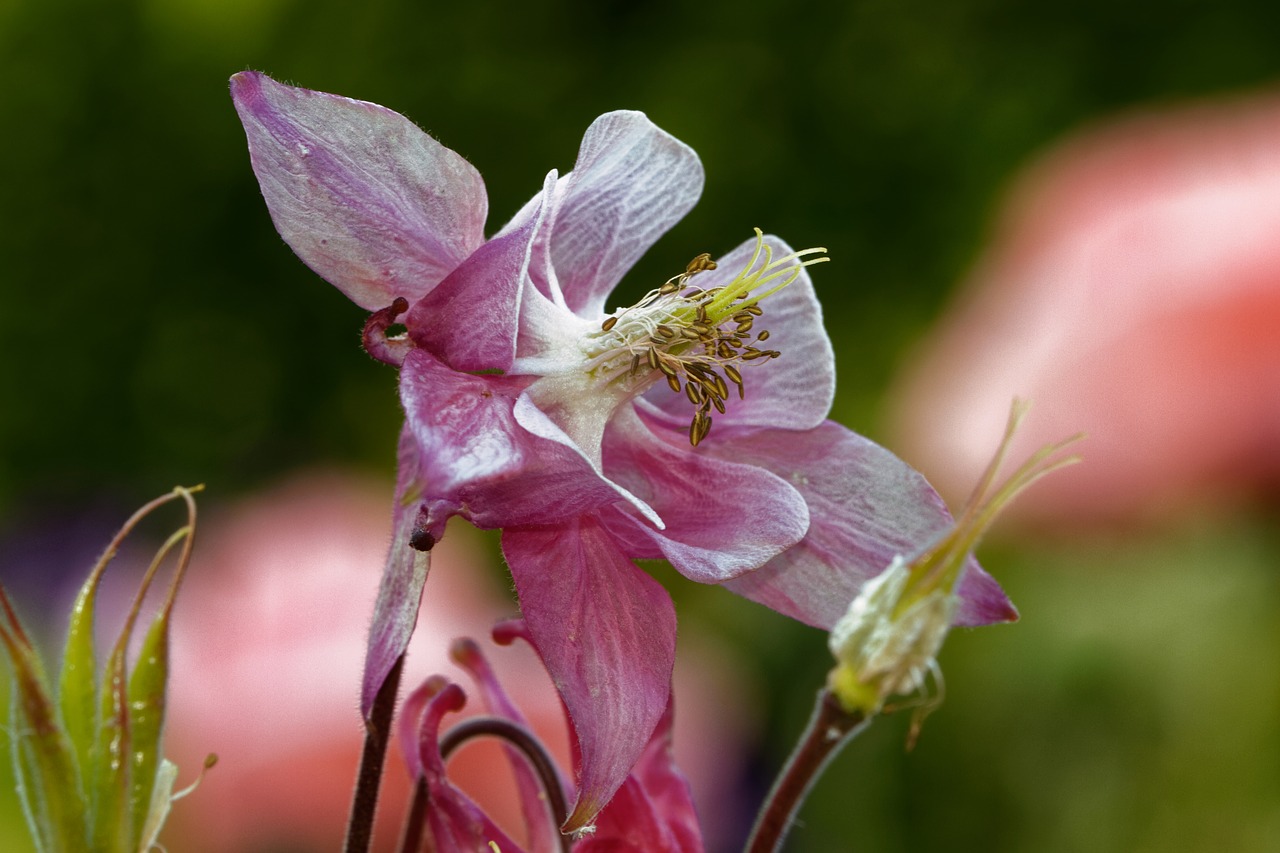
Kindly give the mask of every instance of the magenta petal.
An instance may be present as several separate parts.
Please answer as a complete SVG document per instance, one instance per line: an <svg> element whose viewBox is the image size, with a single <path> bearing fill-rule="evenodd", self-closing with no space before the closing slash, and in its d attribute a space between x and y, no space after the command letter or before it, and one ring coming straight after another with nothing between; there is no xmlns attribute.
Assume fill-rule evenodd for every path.
<svg viewBox="0 0 1280 853"><path fill-rule="evenodd" d="M724 451L738 460L764 466L795 485L810 507L810 528L803 540L758 570L725 584L733 591L801 621L828 629L843 615L864 581L878 574L899 554L910 557L929 545L952 524L952 518L941 499L923 477L889 451L831 421L809 431L758 430L735 435ZM972 625L1016 619L1016 611L997 584L971 559L960 589L962 601L956 624Z"/></svg>
<svg viewBox="0 0 1280 853"><path fill-rule="evenodd" d="M418 504L410 499L421 488L417 478L419 468L415 441L406 427L401 433L398 452L398 473L393 508L392 539L374 610L367 647L361 694L361 711L367 721L371 712L374 699L397 659L403 654L415 627L423 589L429 569L429 552L416 549L412 544L418 517Z"/></svg>
<svg viewBox="0 0 1280 853"><path fill-rule="evenodd" d="M417 348L408 354L401 372L400 390L409 430L413 433L420 459L420 476L425 488L423 498L429 507L446 507L462 513L477 526L488 528L555 523L618 500L617 490L601 478L581 455L566 447L531 434L514 421L513 408L522 380L490 375L481 376L455 372L427 353Z"/></svg>
<svg viewBox="0 0 1280 853"><path fill-rule="evenodd" d="M231 95L246 131L252 165L278 232L308 266L365 309L377 311L401 296L413 301L427 293L482 243L488 201L480 174L460 156L438 143L403 116L375 104L283 85L257 72L243 72L231 77Z"/></svg>
<svg viewBox="0 0 1280 853"><path fill-rule="evenodd" d="M504 752L515 780L530 853L552 853L559 848L553 840L559 831L552 821L546 795L541 780L531 767L528 759L521 751L509 745L504 745ZM450 648L450 657L471 676L489 713L506 719L532 732L533 728L503 688L478 645L471 639L454 640Z"/></svg>
<svg viewBox="0 0 1280 853"><path fill-rule="evenodd" d="M433 677L421 689L426 695L425 706L420 714L419 737L419 762L428 791L427 825L432 843L429 848L437 853L474 853L491 850L491 841L503 852L520 853L521 849L483 813L479 807L449 782L439 748L441 722L445 714L461 710L465 703L465 697L461 689L439 677Z"/></svg>
<svg viewBox="0 0 1280 853"><path fill-rule="evenodd" d="M773 473L757 465L697 452L689 443L684 430L675 433L637 415L635 408L619 409L606 434L604 449L605 470L608 477L650 505L665 522L662 531L638 517L617 512L603 515L612 532L626 541L629 555L636 558L666 558L684 575L701 583L720 583L760 566L801 540L809 526L809 511L800 493Z"/></svg>
<svg viewBox="0 0 1280 853"><path fill-rule="evenodd" d="M550 240L551 259L568 307L583 317L602 314L606 297L645 251L692 208L701 193L704 181L703 169L694 151L653 124L642 112L616 111L598 117L585 133L574 169L560 181L556 191L560 199Z"/></svg>
<svg viewBox="0 0 1280 853"><path fill-rule="evenodd" d="M835 390L835 360L830 338L824 328L821 308L807 269L802 269L793 283L759 304L764 313L757 319L752 334L768 329L769 341L759 347L775 349L782 354L776 359L761 359L736 365L743 379L745 400L731 386L725 414L713 414L715 424L707 440L715 442L722 427L731 425L810 429L822 423L831 408ZM717 269L701 273L692 281L704 289L727 285L751 260L757 242L751 239L717 260ZM686 424L693 413L684 393L674 393L662 382L645 394L647 399ZM774 235L767 235L763 238L776 260L793 252L792 247ZM753 268L764 267L763 252Z"/></svg>
<svg viewBox="0 0 1280 853"><path fill-rule="evenodd" d="M434 289L413 306L405 322L410 335L415 342L433 352L455 369L463 371L508 370L515 355L519 308L528 272L533 242L543 223L546 204L535 209L524 223L484 244ZM549 198L557 174L553 171L546 178L543 199Z"/></svg>
<svg viewBox="0 0 1280 853"><path fill-rule="evenodd" d="M585 516L562 526L504 531L503 547L519 596L522 613L539 652L568 709L581 749L577 803L563 830L571 831L588 825L618 789L642 753L667 705L675 650L675 614L671 600L663 588L624 556L595 520Z"/></svg>
<svg viewBox="0 0 1280 853"><path fill-rule="evenodd" d="M671 739L673 715L670 704L631 775L599 816L595 833L584 838L575 848L575 853L613 853L620 850L647 851L651 853L700 853L703 849L700 827L688 782L674 762Z"/></svg>

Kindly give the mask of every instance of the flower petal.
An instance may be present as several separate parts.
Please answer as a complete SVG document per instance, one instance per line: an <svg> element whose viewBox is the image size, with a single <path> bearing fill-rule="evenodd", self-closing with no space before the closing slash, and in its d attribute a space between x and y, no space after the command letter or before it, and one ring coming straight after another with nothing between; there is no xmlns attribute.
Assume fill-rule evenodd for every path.
<svg viewBox="0 0 1280 853"><path fill-rule="evenodd" d="M413 696L419 719L418 737L419 761L428 790L427 828L432 842L430 849L439 853L471 853L491 849L491 843L503 852L520 853L521 849L464 794L450 783L440 751L440 725L445 713L460 711L465 703L465 696L458 686L436 676L428 680Z"/></svg>
<svg viewBox="0 0 1280 853"><path fill-rule="evenodd" d="M760 566L801 540L809 526L809 510L797 489L763 467L694 451L683 430L674 433L642 418L634 407L620 408L605 436L605 471L610 478L654 508L666 526L661 530L634 515L619 511L602 515L612 532L627 543L627 553L635 559L665 558L683 575L701 583L720 583Z"/></svg>
<svg viewBox="0 0 1280 853"><path fill-rule="evenodd" d="M724 414L714 415L715 425L707 440L715 440L718 429L731 424L808 430L822 423L831 408L835 390L835 365L833 348L823 325L822 312L807 269L801 269L792 284L760 303L763 315L757 319L752 334L768 329L769 339L759 347L775 349L782 353L777 359L760 359L736 365L743 379L745 399L741 399L732 385ZM707 290L729 284L751 261L757 242L751 239L717 260L717 269L699 273L690 283ZM660 382L646 393L646 399L687 424L693 410L683 393L674 393ZM775 259L791 254L794 250L777 236L766 235L763 240ZM763 252L752 267L758 271L765 263Z"/></svg>
<svg viewBox="0 0 1280 853"><path fill-rule="evenodd" d="M714 448L739 461L768 468L795 486L808 504L812 521L804 539L756 571L725 584L735 592L806 623L830 630L858 594L863 582L887 568L895 555L911 556L932 544L952 524L952 517L935 491L920 474L884 448L829 420L816 429L802 432L775 430L744 431ZM959 590L962 600L955 623L973 625L1016 619L1016 611L997 584L971 558Z"/></svg>
<svg viewBox="0 0 1280 853"><path fill-rule="evenodd" d="M701 193L705 174L694 150L654 125L642 112L616 111L599 116L585 132L574 170L560 180L556 188L558 201L549 245L552 263L567 306L580 315L590 317L602 314L607 295L648 248L691 209Z"/></svg>
<svg viewBox="0 0 1280 853"><path fill-rule="evenodd" d="M479 527L492 528L555 523L619 499L615 488L601 478L581 455L559 443L547 441L526 431L516 421L512 409L523 385L519 379L493 375L471 375L453 371L428 353L415 348L407 356L401 372L400 390L408 427L416 443L428 517L433 526L452 514L462 514Z"/></svg>
<svg viewBox="0 0 1280 853"><path fill-rule="evenodd" d="M418 479L419 468L416 443L406 427L399 438L397 482L393 507L392 540L374 609L367 646L361 694L361 712L368 721L376 695L397 660L404 653L415 627L423 589L429 569L429 551L419 549L426 543L419 540L415 543L415 530L419 521L418 503L414 499L422 487Z"/></svg>
<svg viewBox="0 0 1280 853"><path fill-rule="evenodd" d="M405 322L410 335L415 342L433 352L457 371L508 370L515 355L519 311L534 241L543 223L547 205L543 204L531 210L526 222L484 244L410 310ZM557 174L553 171L546 176L544 191L539 198L550 198Z"/></svg>
<svg viewBox="0 0 1280 853"><path fill-rule="evenodd" d="M306 264L363 308L376 311L401 296L413 301L427 293L482 243L487 200L481 176L462 157L431 138L403 116L378 105L280 84L258 72L243 72L231 77L231 95L246 131L252 164L277 230Z"/></svg>
<svg viewBox="0 0 1280 853"><path fill-rule="evenodd" d="M625 783L600 815L595 833L585 838L575 846L575 853L612 853L619 850L641 850L656 853L701 853L703 847L698 819L688 781L675 764L672 749L673 710L670 703L642 756Z"/></svg>
<svg viewBox="0 0 1280 853"><path fill-rule="evenodd" d="M502 544L520 600L522 613L535 643L569 711L582 752L577 803L563 830L572 831L586 826L610 800L644 750L667 705L675 650L675 610L664 589L622 554L610 536L592 517L582 517L562 526L505 530Z"/></svg>

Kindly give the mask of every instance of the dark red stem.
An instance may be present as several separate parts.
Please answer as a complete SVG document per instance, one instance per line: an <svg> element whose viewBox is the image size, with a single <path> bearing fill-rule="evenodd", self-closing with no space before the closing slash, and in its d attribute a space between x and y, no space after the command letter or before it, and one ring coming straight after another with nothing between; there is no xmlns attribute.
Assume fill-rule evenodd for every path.
<svg viewBox="0 0 1280 853"><path fill-rule="evenodd" d="M379 790L404 657L403 653L395 662L375 697L366 726L365 740L353 800L344 850L348 853L367 853L371 844Z"/></svg>

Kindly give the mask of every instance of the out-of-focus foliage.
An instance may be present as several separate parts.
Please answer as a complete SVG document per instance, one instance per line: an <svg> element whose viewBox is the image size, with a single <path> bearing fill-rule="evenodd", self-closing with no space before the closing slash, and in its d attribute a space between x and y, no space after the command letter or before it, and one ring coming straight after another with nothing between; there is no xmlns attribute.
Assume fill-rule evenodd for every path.
<svg viewBox="0 0 1280 853"><path fill-rule="evenodd" d="M490 188L492 232L536 189L546 169L570 167L581 132L597 113L621 107L641 109L700 153L709 172L704 202L646 257L623 287L636 296L702 251L721 252L763 227L798 245L827 245L834 261L815 275L841 370L836 417L876 438L879 396L903 349L923 330L978 250L1005 181L1031 155L1065 131L1127 106L1274 84L1280 77L1280 6L1265 1L1027 4L1016 0L638 3L555 0L538 4L304 0L0 0L0 259L0 540L55 506L83 506L109 496L134 502L163 484L201 478L226 497L304 462L350 462L390 472L399 417L392 371L360 353L361 312L306 269L276 237L257 189L225 85L230 73L251 67L296 84L379 102L406 114L477 165ZM1022 625L954 637L943 657L950 692L911 756L901 755L901 732L884 725L845 753L818 791L792 850L847 850L842 832L857 831L861 850L1270 850L1277 837L1276 577L1280 546L1261 521L1221 526L1174 541L987 557L1024 612ZM761 757L774 768L825 672L823 638L711 590L677 584L682 618L716 622L777 679L761 691L760 713L782 741Z"/></svg>

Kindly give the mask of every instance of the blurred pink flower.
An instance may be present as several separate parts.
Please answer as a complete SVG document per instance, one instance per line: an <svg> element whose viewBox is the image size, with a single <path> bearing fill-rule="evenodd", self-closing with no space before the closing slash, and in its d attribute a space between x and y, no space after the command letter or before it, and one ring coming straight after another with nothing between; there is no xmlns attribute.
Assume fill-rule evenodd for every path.
<svg viewBox="0 0 1280 853"><path fill-rule="evenodd" d="M175 814L164 839L174 851L218 851L260 849L331 850L343 836L363 735L358 703L365 633L383 565L386 543L385 484L336 473L304 474L221 514L207 512L184 594L176 609L168 743L179 766L196 768L209 750L219 754L219 764ZM461 635L485 633L498 620L515 614L515 603L498 578L479 569L478 534L463 524L432 551L436 565L406 665L405 684L414 684L433 672L457 671L447 656L449 641ZM738 743L750 722L734 718L726 730L723 709L743 689L731 666L719 662L709 674L681 663L676 687L682 706L679 738L690 745L679 752L702 801L720 816L741 764ZM534 652L522 645L504 651L494 667L558 759L568 766L569 748L562 707ZM505 761L497 744L480 741L449 763L450 778L471 793L504 827L521 825L514 782L492 769ZM375 850L394 850L407 801L408 777L393 749L385 773ZM695 659L708 660L706 650L684 645Z"/></svg>
<svg viewBox="0 0 1280 853"><path fill-rule="evenodd" d="M1280 94L1269 94L1134 115L1082 133L1051 152L1016 182L990 246L980 258L957 303L925 342L897 388L895 416L905 458L929 473L944 494L953 495L983 467L987 441L1015 395L1035 399L1036 411L1019 440L1024 448L1079 429L1088 432L1084 464L1053 478L1019 504L1012 514L1089 522L1151 518L1211 498L1236 497L1252 488L1274 484L1280 471Z"/></svg>

